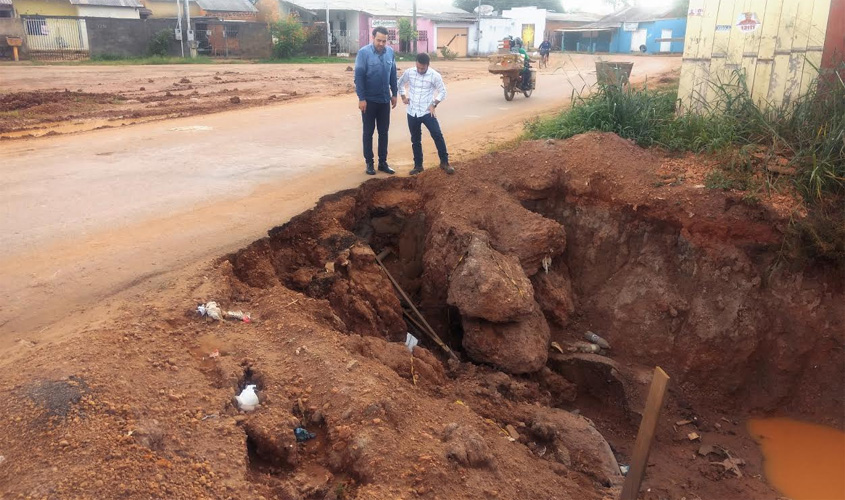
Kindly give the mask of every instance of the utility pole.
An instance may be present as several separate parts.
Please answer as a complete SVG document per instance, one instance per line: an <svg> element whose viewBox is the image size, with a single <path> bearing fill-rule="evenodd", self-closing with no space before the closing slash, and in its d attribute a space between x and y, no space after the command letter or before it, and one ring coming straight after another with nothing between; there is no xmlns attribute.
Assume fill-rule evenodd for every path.
<svg viewBox="0 0 845 500"><path fill-rule="evenodd" d="M329 1L327 0L326 5L326 19L327 41L327 54L330 58L331 54L331 45L332 37L330 25L329 6Z"/></svg>
<svg viewBox="0 0 845 500"><path fill-rule="evenodd" d="M412 20L413 51L416 55L418 49L417 40L417 15L416 0L413 0L413 11L412 16L413 22Z"/></svg>
<svg viewBox="0 0 845 500"><path fill-rule="evenodd" d="M176 0L177 10L177 26L176 30L178 35L177 38L180 43L181 53L182 58L186 57L185 56L185 52L184 39L186 34L182 27L182 9L181 5L180 0Z"/></svg>
<svg viewBox="0 0 845 500"><path fill-rule="evenodd" d="M187 24L186 28L187 32L187 37L190 53L191 58L196 58L197 54L197 45L195 39L195 33L191 26L190 11L190 0L185 0L185 11Z"/></svg>
<svg viewBox="0 0 845 500"><path fill-rule="evenodd" d="M481 0L478 0L477 15L477 31L476 36L477 44L476 53L476 57L480 56L480 49L481 27L480 21L481 17Z"/></svg>

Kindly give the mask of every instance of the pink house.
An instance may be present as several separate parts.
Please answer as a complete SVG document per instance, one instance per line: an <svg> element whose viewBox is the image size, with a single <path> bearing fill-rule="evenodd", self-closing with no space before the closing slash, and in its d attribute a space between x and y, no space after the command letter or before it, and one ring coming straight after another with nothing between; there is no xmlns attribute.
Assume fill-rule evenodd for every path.
<svg viewBox="0 0 845 500"><path fill-rule="evenodd" d="M359 33L359 47L371 43L372 30L377 26L382 26L388 29L388 44L397 52L411 52L413 48L406 50L401 50L398 29L399 19L405 16L375 16L364 13L360 16ZM436 51L435 37L435 22L429 19L419 16L417 18L417 30L418 34L417 47L417 52L432 52Z"/></svg>
<svg viewBox="0 0 845 500"><path fill-rule="evenodd" d="M278 0L282 15L294 15L307 25L326 22L326 11L328 6L328 20L332 38L332 53L356 53L359 48L370 43L372 30L377 26L382 26L388 29L390 46L397 52L408 52L414 49L401 50L398 30L399 20L403 18L412 19L411 0L391 0L390 5L382 1L368 0L287 0ZM445 44L462 56L467 54L469 31L476 21L475 15L456 8L448 8L443 12L432 13L426 11L424 6L419 6L417 18L417 29L418 33L417 48L419 52L435 52Z"/></svg>

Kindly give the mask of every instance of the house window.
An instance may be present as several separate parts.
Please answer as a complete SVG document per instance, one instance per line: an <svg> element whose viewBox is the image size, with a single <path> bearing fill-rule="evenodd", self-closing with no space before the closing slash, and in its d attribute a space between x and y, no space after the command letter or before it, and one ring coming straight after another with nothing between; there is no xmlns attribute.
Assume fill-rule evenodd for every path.
<svg viewBox="0 0 845 500"><path fill-rule="evenodd" d="M238 32L238 26L226 25L225 28L225 34L227 38L237 38Z"/></svg>
<svg viewBox="0 0 845 500"><path fill-rule="evenodd" d="M27 35L46 36L50 33L45 19L26 19L26 27Z"/></svg>
<svg viewBox="0 0 845 500"><path fill-rule="evenodd" d="M345 19L339 21L339 28L341 32L346 32L347 30L347 22Z"/></svg>
<svg viewBox="0 0 845 500"><path fill-rule="evenodd" d="M427 34L427 30L422 30L418 31L418 41L428 41Z"/></svg>
<svg viewBox="0 0 845 500"><path fill-rule="evenodd" d="M388 42L394 43L397 39L397 30L393 29L389 29L388 32Z"/></svg>
<svg viewBox="0 0 845 500"><path fill-rule="evenodd" d="M11 18L12 16L12 11L10 10L0 10L0 18Z"/></svg>

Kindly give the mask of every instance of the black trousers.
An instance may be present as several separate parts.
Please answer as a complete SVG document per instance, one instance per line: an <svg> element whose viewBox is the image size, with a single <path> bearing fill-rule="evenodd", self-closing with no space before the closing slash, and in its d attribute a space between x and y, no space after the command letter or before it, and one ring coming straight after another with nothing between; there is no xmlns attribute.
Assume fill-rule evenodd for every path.
<svg viewBox="0 0 845 500"><path fill-rule="evenodd" d="M531 85L531 76L530 67L527 65L525 65L521 73L521 90L528 90Z"/></svg>
<svg viewBox="0 0 845 500"><path fill-rule="evenodd" d="M419 117L408 115L408 124L411 137L414 160L415 167L423 167L423 153L421 141L422 131L422 125L426 126L436 146L441 163L445 164L449 164L449 157L446 146L438 120L429 113Z"/></svg>
<svg viewBox="0 0 845 500"><path fill-rule="evenodd" d="M373 143L372 139L376 128L378 131L378 156L380 164L387 162L388 148L388 132L390 120L391 103L379 103L367 101L366 111L362 112L363 128L363 152L365 161L369 164L374 162Z"/></svg>

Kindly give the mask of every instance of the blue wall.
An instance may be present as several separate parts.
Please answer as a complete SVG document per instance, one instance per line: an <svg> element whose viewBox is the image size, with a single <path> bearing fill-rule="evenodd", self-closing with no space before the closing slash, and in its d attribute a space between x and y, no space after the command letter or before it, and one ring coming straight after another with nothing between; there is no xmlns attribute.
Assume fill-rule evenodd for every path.
<svg viewBox="0 0 845 500"><path fill-rule="evenodd" d="M610 31L599 31L597 37L593 38L586 36L584 32L565 32L562 38L562 51L595 52L609 52L612 41L612 35Z"/></svg>
<svg viewBox="0 0 845 500"><path fill-rule="evenodd" d="M675 19L665 19L648 22L643 22L639 23L638 29L647 29L647 53L660 53L660 43L654 40L661 38L661 34L663 29L672 30L672 38L685 38L687 18L677 18ZM610 45L610 52L619 53L630 53L633 32L625 31L620 28L614 32ZM677 42L671 42L670 49L670 53L682 53L684 45L682 41Z"/></svg>

